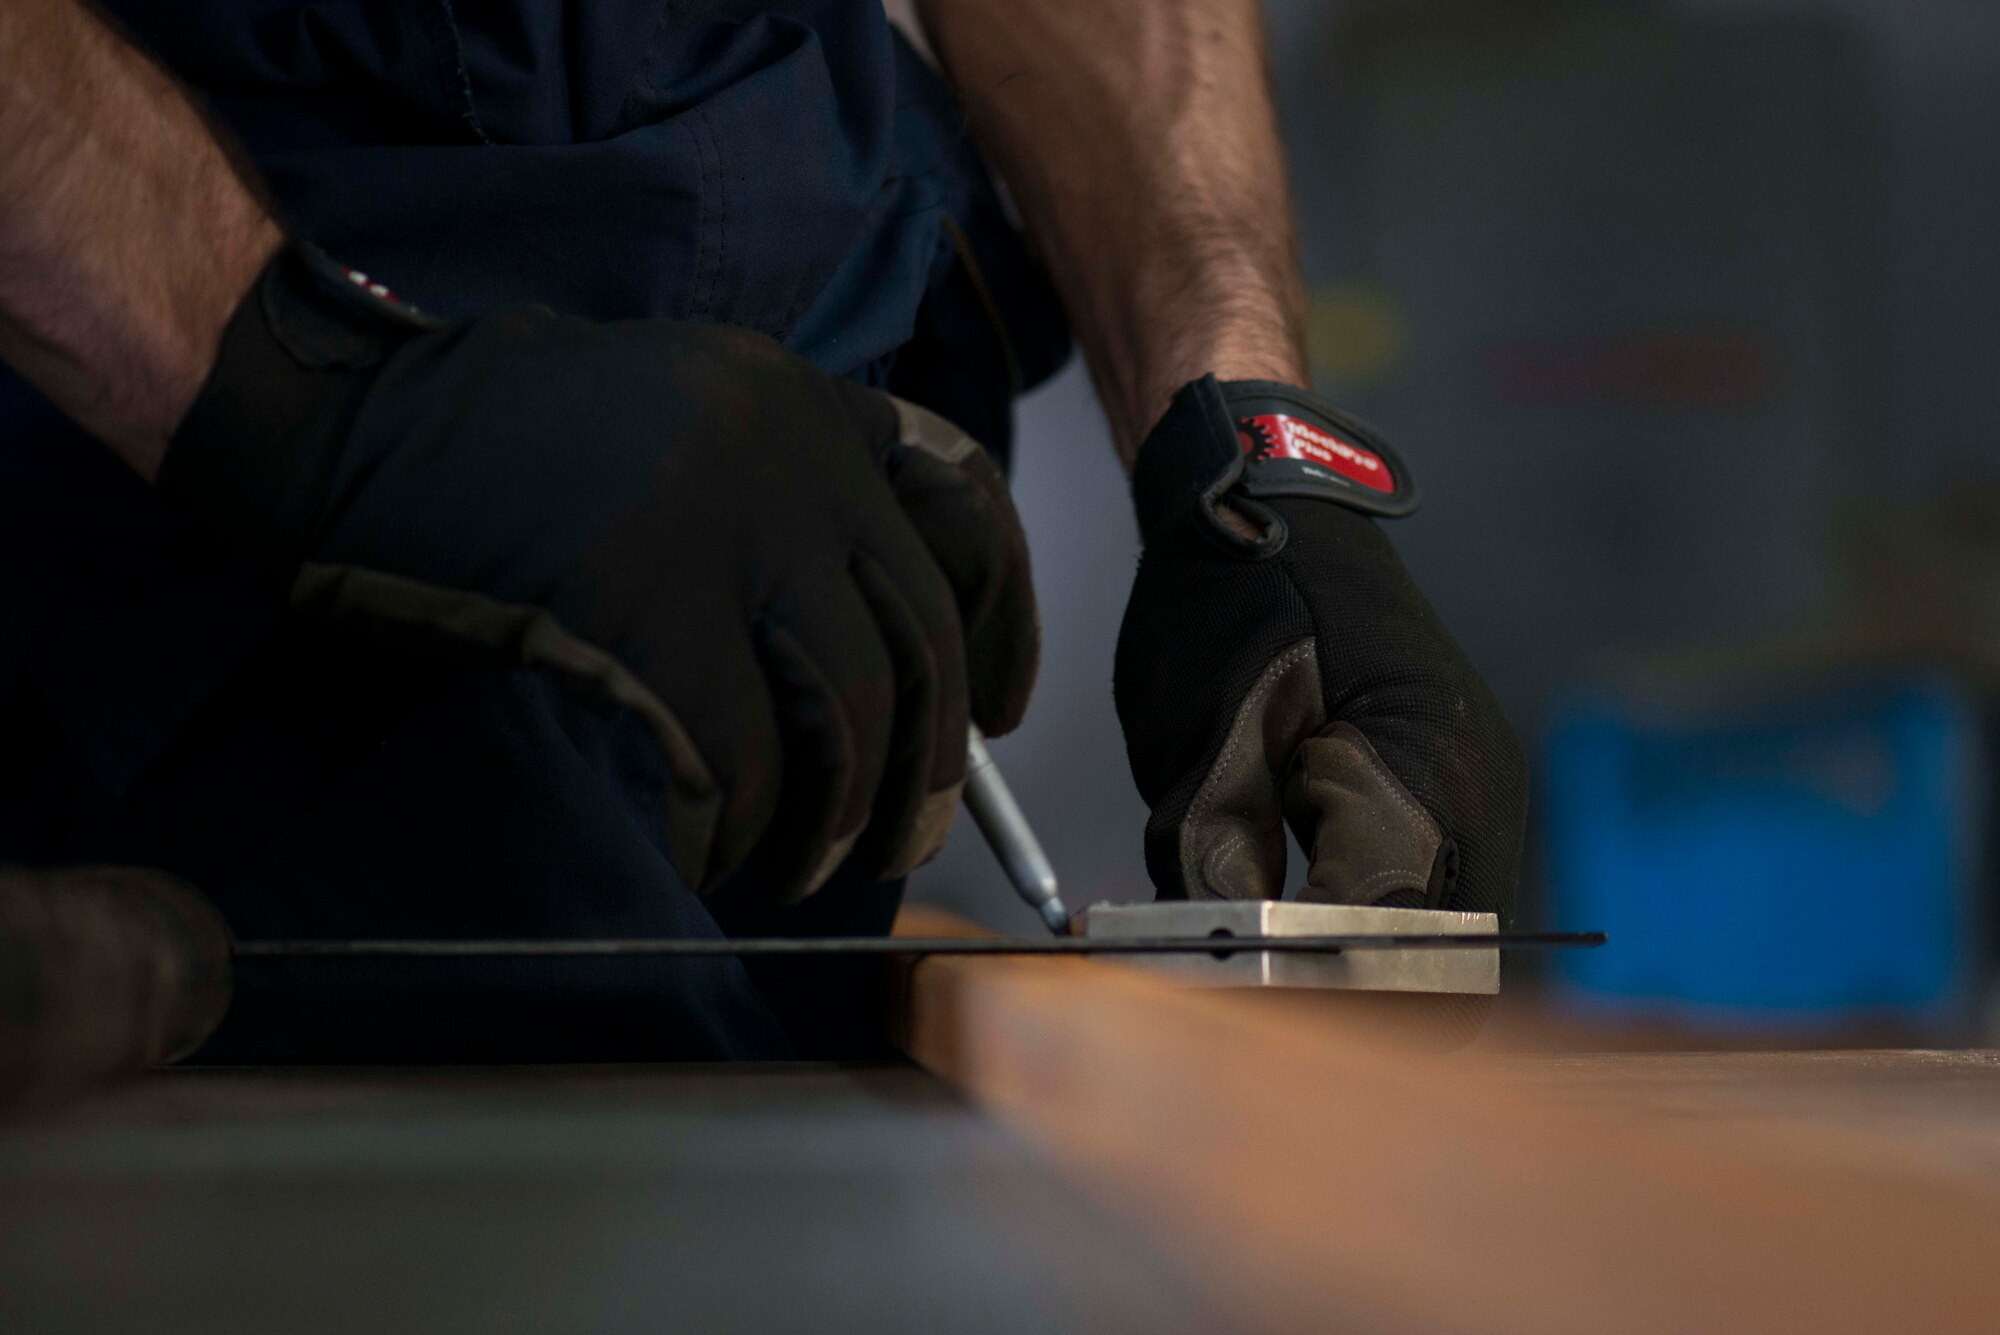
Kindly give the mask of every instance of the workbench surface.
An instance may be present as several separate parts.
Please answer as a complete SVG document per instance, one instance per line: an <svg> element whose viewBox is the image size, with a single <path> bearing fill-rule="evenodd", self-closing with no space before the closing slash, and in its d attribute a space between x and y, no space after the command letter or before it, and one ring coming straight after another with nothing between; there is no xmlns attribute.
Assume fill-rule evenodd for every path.
<svg viewBox="0 0 2000 1335"><path fill-rule="evenodd" d="M970 1111L916 1068L736 1068L164 1074L0 1134L0 1328L11 1332L198 1331L213 1335L420 1330L427 1332L920 1331L1201 1330L1217 1328L1159 1254L1070 1189L1023 1143Z"/></svg>
<svg viewBox="0 0 2000 1335"><path fill-rule="evenodd" d="M1852 1155L1857 1168L1929 1177L2000 1202L2000 1050L1871 1050L1780 1052L1586 1054L1507 1058L1498 1066L1504 1080L1535 1093L1637 1129L1698 1142L1747 1132L1811 1133L1820 1143Z"/></svg>
<svg viewBox="0 0 2000 1335"><path fill-rule="evenodd" d="M0 1327L11 1331L190 1330L215 1334L403 1329L434 1331L921 1331L1210 1330L1232 1325L1128 1219L1079 1193L1036 1149L914 1067L789 1067L167 1073L0 1132ZM2000 1053L1897 1052L1461 1055L1468 1071L1595 1118L1692 1141L1770 1126L1852 1146L1857 1172L1899 1155L1897 1170L2000 1195Z"/></svg>

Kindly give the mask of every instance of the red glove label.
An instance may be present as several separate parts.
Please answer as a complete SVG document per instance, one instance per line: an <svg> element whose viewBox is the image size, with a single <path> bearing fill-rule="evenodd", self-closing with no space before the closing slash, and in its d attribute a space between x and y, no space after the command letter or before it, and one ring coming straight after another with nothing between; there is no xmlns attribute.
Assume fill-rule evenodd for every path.
<svg viewBox="0 0 2000 1335"><path fill-rule="evenodd" d="M1289 415L1272 413L1240 418L1237 423L1238 439L1243 451L1252 461L1290 459L1325 468L1363 486L1386 495L1397 491L1397 483L1386 460L1380 454L1344 439L1323 428Z"/></svg>
<svg viewBox="0 0 2000 1335"><path fill-rule="evenodd" d="M417 309L413 304L405 301L385 285L375 281L363 272L338 264L339 270L354 287L377 299L414 313Z"/></svg>

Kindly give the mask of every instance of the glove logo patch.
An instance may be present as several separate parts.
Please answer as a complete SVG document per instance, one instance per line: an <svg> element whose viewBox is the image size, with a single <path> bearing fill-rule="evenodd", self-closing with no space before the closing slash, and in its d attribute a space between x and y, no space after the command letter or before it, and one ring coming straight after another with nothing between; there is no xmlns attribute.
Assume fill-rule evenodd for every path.
<svg viewBox="0 0 2000 1335"><path fill-rule="evenodd" d="M397 295L394 291L385 285L370 278L366 273L338 264L339 270L355 288L378 300L411 312L416 312L417 308Z"/></svg>
<svg viewBox="0 0 2000 1335"><path fill-rule="evenodd" d="M1287 459L1329 470L1344 478L1387 496L1397 491L1397 483L1386 460L1380 454L1342 438L1325 429L1287 414L1269 413L1240 418L1237 423L1239 445L1252 462Z"/></svg>

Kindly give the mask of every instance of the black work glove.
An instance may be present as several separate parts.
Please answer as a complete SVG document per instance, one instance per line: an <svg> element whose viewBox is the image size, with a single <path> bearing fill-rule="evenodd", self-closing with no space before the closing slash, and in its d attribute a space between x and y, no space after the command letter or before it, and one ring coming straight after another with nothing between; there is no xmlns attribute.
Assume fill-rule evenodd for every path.
<svg viewBox="0 0 2000 1335"><path fill-rule="evenodd" d="M207 1040L229 1008L234 986L231 937L217 910L190 886L164 873L129 867L20 868L0 865L0 1075L0 1108L39 1102L185 1057Z"/></svg>
<svg viewBox="0 0 2000 1335"><path fill-rule="evenodd" d="M1115 693L1135 779L1152 812L1145 841L1148 868L1163 898L1276 898L1284 885L1286 822L1310 856L1306 900L1509 913L1515 888L1525 815L1526 781L1522 749L1490 692L1427 604L1373 519L1334 501L1299 495L1252 500L1244 491L1245 449L1236 426L1248 405L1297 392L1262 382L1221 383L1207 376L1183 388L1138 454L1133 487L1145 549L1116 650ZM1260 536L1241 536L1218 512L1234 508Z"/></svg>
<svg viewBox="0 0 2000 1335"><path fill-rule="evenodd" d="M676 866L690 885L707 889L742 865L782 900L809 894L849 852L882 876L902 875L941 845L964 778L968 714L990 733L1012 728L1022 715L1038 658L1039 634L1024 537L1001 476L983 450L937 416L825 374L754 332L660 321L595 324L517 308L450 325L427 319L307 247L293 245L273 259L231 321L211 377L171 443L159 481L165 499L289 583L295 605L471 644L546 670L644 718L664 753L670 779L663 821Z"/></svg>

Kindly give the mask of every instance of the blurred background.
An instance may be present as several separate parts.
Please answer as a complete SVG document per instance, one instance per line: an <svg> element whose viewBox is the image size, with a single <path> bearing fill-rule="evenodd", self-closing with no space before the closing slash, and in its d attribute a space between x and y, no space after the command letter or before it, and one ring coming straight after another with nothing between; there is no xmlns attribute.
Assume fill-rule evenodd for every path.
<svg viewBox="0 0 2000 1335"><path fill-rule="evenodd" d="M1992 402L2000 355L2000 6L1985 0L1267 0L1281 106L1299 201L1318 386L1386 431L1417 470L1427 503L1391 532L1424 588L1494 686L1536 758L1536 803L1518 925L1606 929L1611 946L1546 967L1510 960L1509 991L1573 1019L1727 1039L1958 1041L2000 1037L1989 855L1991 690L2000 679L2000 438ZM1034 546L1047 633L1047 662L1029 723L994 748L1077 904L1151 898L1139 848L1143 820L1110 701L1111 652L1138 548L1122 479L1080 364L1023 403L1016 486ZM912 895L1016 932L1037 930L966 821L942 857L912 880Z"/></svg>

